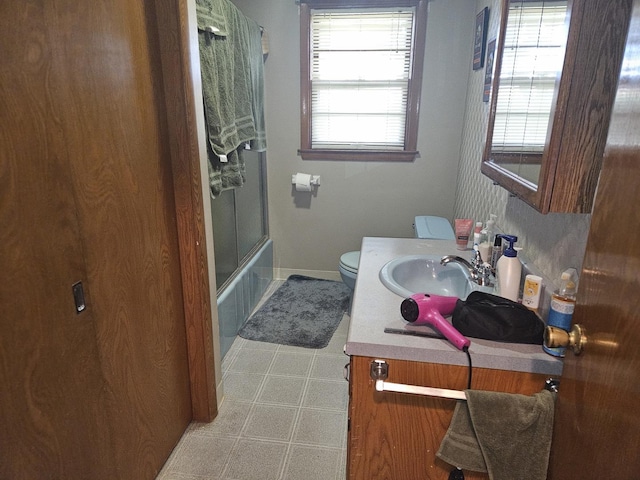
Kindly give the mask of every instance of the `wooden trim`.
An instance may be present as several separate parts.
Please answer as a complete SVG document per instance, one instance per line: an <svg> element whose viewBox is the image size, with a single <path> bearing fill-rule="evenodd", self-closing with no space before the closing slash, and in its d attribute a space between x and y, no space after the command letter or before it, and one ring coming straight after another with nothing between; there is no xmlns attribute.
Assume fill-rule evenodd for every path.
<svg viewBox="0 0 640 480"><path fill-rule="evenodd" d="M482 167L490 161L492 153L492 140L493 136L497 103L497 93L499 89L502 61L502 56L501 52L504 44L507 21L507 14L509 6L509 0L502 0L501 5L501 11L497 13L500 15L500 23L494 59L494 68L491 91L489 118L487 126L487 133L482 162ZM490 172L485 172L483 167L481 172L487 174ZM495 181L499 180L488 174Z"/></svg>
<svg viewBox="0 0 640 480"><path fill-rule="evenodd" d="M301 148L308 149L311 145L311 109L310 67L311 59L309 58L310 52L310 7L306 4L301 4L300 7L300 94L301 110Z"/></svg>
<svg viewBox="0 0 640 480"><path fill-rule="evenodd" d="M394 7L412 7L416 6L420 3L425 3L424 0L350 0L346 1L336 0L301 0L300 3L301 7L305 6L308 8L343 8Z"/></svg>
<svg viewBox="0 0 640 480"><path fill-rule="evenodd" d="M364 150L357 150L317 149L299 149L298 154L305 160L328 160L351 161L413 161L419 152L415 151L410 151Z"/></svg>
<svg viewBox="0 0 640 480"><path fill-rule="evenodd" d="M427 4L425 0L420 0L417 5L413 28L414 39L411 76L409 86L408 97L405 145L405 150L409 151L413 150L417 150L417 143L419 116L419 110L422 90L423 76L423 71L426 43L427 9Z"/></svg>
<svg viewBox="0 0 640 480"><path fill-rule="evenodd" d="M620 72L631 14L631 0L589 0L569 2L571 19L562 76L558 88L558 101L554 115L553 132L546 155L549 160L549 172L543 177L546 181L542 198L543 209L551 212L590 213L599 178L618 79Z"/></svg>
<svg viewBox="0 0 640 480"><path fill-rule="evenodd" d="M498 164L504 164L515 163L529 165L539 165L542 163L543 153L524 153L526 152L518 153L515 152L511 153L507 153L491 152L491 160Z"/></svg>
<svg viewBox="0 0 640 480"><path fill-rule="evenodd" d="M189 368L193 420L209 422L213 420L217 414L210 290L204 224L204 213L193 87L189 73L192 69L191 54L189 49L191 32L188 27L187 0L157 0L157 19L162 60L164 93L168 117L172 122L168 127L171 152L175 198L175 210L178 233Z"/></svg>
<svg viewBox="0 0 640 480"><path fill-rule="evenodd" d="M491 162L482 162L480 172L492 179L495 185L499 185L534 208L537 208L537 186L525 181L515 173L503 168L498 164Z"/></svg>

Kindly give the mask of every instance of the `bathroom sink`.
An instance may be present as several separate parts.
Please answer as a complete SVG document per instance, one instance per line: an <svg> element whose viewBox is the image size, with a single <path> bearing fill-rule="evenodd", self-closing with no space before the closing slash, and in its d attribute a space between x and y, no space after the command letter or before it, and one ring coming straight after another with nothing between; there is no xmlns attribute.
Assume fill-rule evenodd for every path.
<svg viewBox="0 0 640 480"><path fill-rule="evenodd" d="M488 287L480 287L474 282L470 280L468 271L462 266L456 263L451 263L445 266L440 264L441 256L425 254L421 255L412 255L400 257L389 262L379 271L379 277L382 283L391 291L405 298L417 293L428 293L437 295L454 296L464 300L472 291L480 289L490 291Z"/></svg>

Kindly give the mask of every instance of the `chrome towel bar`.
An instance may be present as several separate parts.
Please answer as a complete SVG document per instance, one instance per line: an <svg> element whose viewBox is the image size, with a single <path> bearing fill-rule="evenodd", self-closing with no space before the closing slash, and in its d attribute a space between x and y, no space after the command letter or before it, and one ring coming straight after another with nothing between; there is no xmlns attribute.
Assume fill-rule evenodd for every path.
<svg viewBox="0 0 640 480"><path fill-rule="evenodd" d="M464 391L412 385L394 383L385 381L388 377L388 370L389 366L385 360L373 360L370 365L370 376L375 382L375 390L379 392L389 392L410 394L466 401L466 395ZM558 392L559 380L550 378L545 381L544 388L554 393Z"/></svg>
<svg viewBox="0 0 640 480"><path fill-rule="evenodd" d="M464 391L427 387L386 382L383 380L376 380L375 387L376 391L382 392L385 391L390 392L411 394L459 400L466 400L466 396Z"/></svg>

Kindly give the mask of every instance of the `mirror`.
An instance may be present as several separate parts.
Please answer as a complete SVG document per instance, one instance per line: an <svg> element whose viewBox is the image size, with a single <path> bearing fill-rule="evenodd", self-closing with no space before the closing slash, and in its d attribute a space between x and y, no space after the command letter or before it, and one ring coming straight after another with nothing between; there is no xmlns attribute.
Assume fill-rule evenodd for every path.
<svg viewBox="0 0 640 480"><path fill-rule="evenodd" d="M566 15L567 11L567 0L530 1L526 0L505 0L502 7L505 14L502 21L500 49L497 55L493 89L494 95L490 123L491 137L491 147L488 160L535 188L539 181L543 154L548 132L551 127L555 85L562 68L567 37Z"/></svg>
<svg viewBox="0 0 640 480"><path fill-rule="evenodd" d="M615 86L619 74L631 13L631 1L591 0L503 0L500 33L497 44L487 136L481 167L482 173L541 212L590 213L598 181L615 93Z"/></svg>

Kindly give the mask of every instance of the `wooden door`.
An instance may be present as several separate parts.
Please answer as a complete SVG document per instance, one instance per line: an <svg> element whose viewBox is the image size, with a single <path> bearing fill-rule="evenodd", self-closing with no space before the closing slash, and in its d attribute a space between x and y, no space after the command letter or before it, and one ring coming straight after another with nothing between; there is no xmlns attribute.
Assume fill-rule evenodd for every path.
<svg viewBox="0 0 640 480"><path fill-rule="evenodd" d="M574 321L587 328L589 344L578 358L567 352L557 405L549 479L634 479L640 476L640 352L640 208L640 0L635 0L629 36L592 217L590 230L580 282Z"/></svg>
<svg viewBox="0 0 640 480"><path fill-rule="evenodd" d="M49 20L56 42L55 89L65 93L57 98L60 110L65 111L64 128L68 148L72 156L73 184L78 200L78 213L88 271L88 289L96 318L97 342L110 398L110 422L114 430L116 462L121 473L132 478L148 478L165 460L191 419L191 409L178 245L168 135L158 40L155 34L152 2L110 1L97 8L93 5L65 0L67 10L55 20Z"/></svg>
<svg viewBox="0 0 640 480"><path fill-rule="evenodd" d="M16 10L9 12L7 1L0 8L0 58L2 69L0 88L0 385L0 479L39 478L46 472L57 478L79 478L105 472L109 477L115 473L115 463L110 438L110 427L103 413L107 407L106 388L99 361L95 319L92 309L76 314L71 285L87 279L65 137L62 133L59 115L50 104L51 93L48 72L51 47L41 27L45 22L44 8L31 8L28 17L19 22ZM30 6L25 4L19 10L23 14Z"/></svg>
<svg viewBox="0 0 640 480"><path fill-rule="evenodd" d="M1 310L0 395L0 478L154 478L191 419L184 313L167 118L154 4L122 0L86 3L69 0L2 2L0 6L0 150L0 290ZM76 315L70 285L82 280L88 307Z"/></svg>

